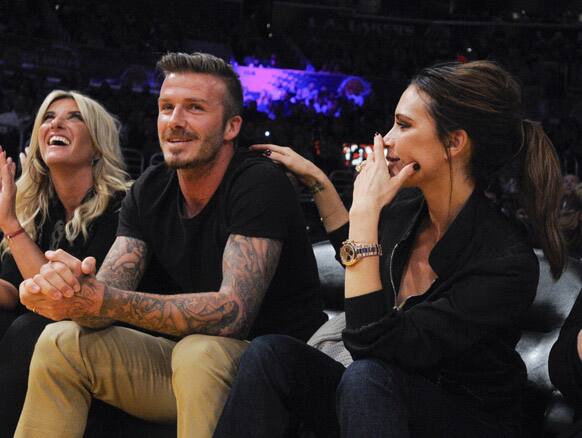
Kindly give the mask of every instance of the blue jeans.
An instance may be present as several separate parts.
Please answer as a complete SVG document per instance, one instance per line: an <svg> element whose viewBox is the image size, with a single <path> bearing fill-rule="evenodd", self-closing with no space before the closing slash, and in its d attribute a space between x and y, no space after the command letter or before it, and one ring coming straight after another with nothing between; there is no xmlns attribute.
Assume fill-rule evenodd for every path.
<svg viewBox="0 0 582 438"><path fill-rule="evenodd" d="M398 367L375 359L358 360L347 368L315 349L299 341L285 336L270 335L256 338L243 355L238 373L214 435L215 438L246 437L288 437L296 435L298 428L320 437L411 437L418 438L519 437L519 428L504 424L498 419L443 391L439 386L416 374L407 373Z"/></svg>

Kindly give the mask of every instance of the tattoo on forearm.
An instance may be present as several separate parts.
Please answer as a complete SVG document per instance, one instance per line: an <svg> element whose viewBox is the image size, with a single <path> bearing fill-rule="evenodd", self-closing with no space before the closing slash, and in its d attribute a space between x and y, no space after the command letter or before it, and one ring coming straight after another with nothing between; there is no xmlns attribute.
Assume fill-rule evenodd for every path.
<svg viewBox="0 0 582 438"><path fill-rule="evenodd" d="M111 248L104 261L97 275L97 280L101 281L109 286L126 290L135 290L142 277L146 266L147 250L145 242L137 239L125 237L118 237ZM112 318L103 317L85 317L73 318L75 321L84 326L94 328L101 328L109 325L113 322ZM83 286L82 291L90 284L89 279L82 282Z"/></svg>
<svg viewBox="0 0 582 438"><path fill-rule="evenodd" d="M223 278L221 290L229 290L239 303L240 311L234 326L235 331L246 335L250 329L258 312L264 296L278 265L282 246L282 242L276 240L259 238L253 238L237 235L232 235L226 245L223 257Z"/></svg>
<svg viewBox="0 0 582 438"><path fill-rule="evenodd" d="M224 329L230 325L238 313L237 304L229 301L227 296L217 293L182 294L166 296L117 290L108 287L105 293L104 304L101 310L101 315L124 321L148 330L179 337L194 333L200 333L216 335L227 335Z"/></svg>
<svg viewBox="0 0 582 438"><path fill-rule="evenodd" d="M253 238L237 235L231 235L226 245L223 257L223 281L219 291L165 296L119 290L112 287L106 287L101 314L105 317L121 320L146 329L176 336L183 336L194 333L198 333L245 338L260 308L262 300L278 264L282 243L271 239Z"/></svg>
<svg viewBox="0 0 582 438"><path fill-rule="evenodd" d="M97 289L105 286L93 277L86 277L81 280L81 290L69 298L69 308L68 306L69 317L85 327L96 328L104 327L110 325L112 321L109 318L84 316L98 313L101 303Z"/></svg>
<svg viewBox="0 0 582 438"><path fill-rule="evenodd" d="M317 181L312 185L308 187L308 188L311 194L314 195L326 189L325 188L319 181Z"/></svg>
<svg viewBox="0 0 582 438"><path fill-rule="evenodd" d="M146 266L147 258L147 247L144 241L127 237L118 237L111 248L104 261L99 271L97 278L112 287L127 290L135 290L143 275Z"/></svg>

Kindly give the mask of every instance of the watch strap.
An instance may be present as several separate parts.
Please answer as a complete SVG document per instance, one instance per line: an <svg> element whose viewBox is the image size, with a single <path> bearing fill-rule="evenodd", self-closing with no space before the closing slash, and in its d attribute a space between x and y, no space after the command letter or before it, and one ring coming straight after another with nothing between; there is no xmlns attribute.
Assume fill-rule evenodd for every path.
<svg viewBox="0 0 582 438"><path fill-rule="evenodd" d="M366 243L353 241L349 239L343 242L342 249L340 252L342 263L346 266L351 266L355 264L364 257L375 256L382 256L382 248L380 244L376 243Z"/></svg>

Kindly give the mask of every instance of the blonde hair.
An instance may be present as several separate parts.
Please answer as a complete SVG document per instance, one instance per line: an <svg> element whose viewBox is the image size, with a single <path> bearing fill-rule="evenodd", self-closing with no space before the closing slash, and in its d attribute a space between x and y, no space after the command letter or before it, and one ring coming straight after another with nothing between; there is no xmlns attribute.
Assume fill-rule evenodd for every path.
<svg viewBox="0 0 582 438"><path fill-rule="evenodd" d="M89 224L105 212L115 192L127 191L130 186L129 177L126 172L119 142L120 124L102 105L89 97L75 91L53 90L43 101L36 115L33 127L28 155L23 166L22 173L16 184L17 188L16 201L16 214L22 226L32 239L36 240L39 228L43 225L48 215L50 197L55 194L49 171L40 154L39 141L39 129L49 106L57 100L71 98L77 105L90 134L96 156L92 169L94 196L87 199L74 210L72 219L65 224L65 236L68 241L73 242L80 233L87 240ZM5 237L1 244L2 254L9 250Z"/></svg>

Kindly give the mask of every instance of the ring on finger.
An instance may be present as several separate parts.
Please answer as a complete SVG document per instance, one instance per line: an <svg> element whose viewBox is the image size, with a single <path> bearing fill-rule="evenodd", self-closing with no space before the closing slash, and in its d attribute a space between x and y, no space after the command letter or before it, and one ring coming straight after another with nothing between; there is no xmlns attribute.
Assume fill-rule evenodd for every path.
<svg viewBox="0 0 582 438"><path fill-rule="evenodd" d="M367 161L363 160L365 161L363 161L357 165L356 165L355 169L357 173L360 173L363 169L367 163Z"/></svg>

